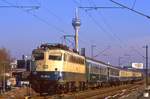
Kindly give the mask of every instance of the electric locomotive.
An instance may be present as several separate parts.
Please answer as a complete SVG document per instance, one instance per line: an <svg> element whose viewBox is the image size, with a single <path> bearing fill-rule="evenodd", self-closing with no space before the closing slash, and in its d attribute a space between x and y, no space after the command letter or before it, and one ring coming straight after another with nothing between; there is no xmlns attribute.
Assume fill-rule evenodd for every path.
<svg viewBox="0 0 150 99"><path fill-rule="evenodd" d="M30 76L31 79L30 80L32 88L37 92L41 93L43 92L47 93L55 91L63 91L76 90L78 87L80 91L81 90L85 89L86 78L85 75L86 70L85 69L85 57L84 57L80 55L76 52L72 50L71 50L66 46L59 44L43 44L40 46L41 47L34 50L33 50L32 54L35 59L35 69Z"/></svg>

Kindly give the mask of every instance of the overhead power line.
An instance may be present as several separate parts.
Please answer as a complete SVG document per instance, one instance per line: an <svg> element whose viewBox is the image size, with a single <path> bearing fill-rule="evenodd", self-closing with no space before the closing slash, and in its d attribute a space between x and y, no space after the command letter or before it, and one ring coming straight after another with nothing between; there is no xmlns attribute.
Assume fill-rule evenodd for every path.
<svg viewBox="0 0 150 99"><path fill-rule="evenodd" d="M20 6L14 5L16 6L5 6L1 5L0 8L28 8L39 9L41 7L39 6Z"/></svg>
<svg viewBox="0 0 150 99"><path fill-rule="evenodd" d="M126 43L125 43L114 33L112 31L110 26L106 20L102 15L103 14L99 13L102 17L102 19L105 24L111 32L110 33L118 40L121 45L123 44L125 47ZM143 57L141 53L134 47L131 47L133 51L134 50L139 56ZM96 7L97 7L93 0L87 0L91 3L89 4L93 4L95 8ZM136 1L133 2L135 3ZM121 48L123 49L122 46ZM135 4L134 4L134 5L135 5Z"/></svg>
<svg viewBox="0 0 150 99"><path fill-rule="evenodd" d="M59 28L56 26L50 23L44 19L33 13L32 12L25 9L22 9L25 7L17 6L11 3L6 0L0 0L2 1L10 6L20 9L28 14L32 15L33 17L44 23L49 26L50 26L56 30L61 33L68 33L63 30L64 29Z"/></svg>
<svg viewBox="0 0 150 99"><path fill-rule="evenodd" d="M100 9L116 9L120 8L119 9L124 7L108 7L110 6L106 7L105 6L99 7L91 7L85 6L81 6L78 8L89 9L97 9L95 10Z"/></svg>
<svg viewBox="0 0 150 99"><path fill-rule="evenodd" d="M121 46L124 45L125 46L127 44L123 43L123 41L116 35L117 34L113 32L111 27L108 23L107 21L102 14L103 13L98 13L101 17L103 22L104 22L105 25L108 29L108 31L107 31L112 37L118 41L119 41L120 44L121 49L122 47ZM90 4L93 4L95 8L99 9L99 6L98 8L93 0L88 0ZM122 8L124 7L119 7Z"/></svg>
<svg viewBox="0 0 150 99"><path fill-rule="evenodd" d="M110 1L116 4L129 10L136 13L149 19L150 19L150 16L143 13L135 10L124 5L115 1L111 0Z"/></svg>
<svg viewBox="0 0 150 99"><path fill-rule="evenodd" d="M40 21L48 25L49 26L53 27L54 29L61 33L67 33L62 29L61 29L54 25L49 23L49 22L35 14L31 13L33 12L28 12L27 10L27 13L31 15Z"/></svg>
<svg viewBox="0 0 150 99"><path fill-rule="evenodd" d="M54 19L56 19L60 22L64 24L64 21L57 15L49 9L45 7L43 7L44 10L48 12L48 14L54 17L56 18Z"/></svg>
<svg viewBox="0 0 150 99"><path fill-rule="evenodd" d="M97 25L98 28L100 28L98 29L101 32L100 30L101 30L107 34L109 35L110 39L113 38L113 39L118 39L119 40L119 43L121 43L121 44L118 44L120 48L121 47L121 48L124 48L122 47L122 44L120 40L118 37L116 37L116 35L111 33L111 32L109 32L92 16L93 15L87 12L87 10L85 9L86 7L85 8L80 3L75 0L73 0L76 4L79 5L79 8L84 10L90 19L94 21L93 21ZM105 7L98 7L98 8L94 6L94 7L90 7L91 9L94 9L97 8L98 9L98 8L105 8ZM119 7L119 8L123 8L123 7ZM111 8L110 6L109 8ZM106 7L107 8L107 7Z"/></svg>
<svg viewBox="0 0 150 99"><path fill-rule="evenodd" d="M123 49L122 45L124 44L125 45L121 39L113 32L110 26L107 21L102 14L103 13L97 13L101 16L102 20L108 29L110 31L107 31L105 30L106 33L109 33L112 37L118 41L119 41L120 44L117 45L121 46L119 47ZM92 0L88 0L89 4L92 6L94 6L93 9L97 10L98 9L103 9L104 8L105 10L105 7L100 8L102 7L97 7L94 1ZM111 48L109 47L107 47L107 48L100 52L99 51L99 55L98 53L95 57L99 56L101 54ZM124 8L122 7L108 7L111 8ZM106 8L107 8L107 7L106 6ZM96 8L97 9L95 9L95 8ZM104 27L104 29L105 29L105 28Z"/></svg>
<svg viewBox="0 0 150 99"><path fill-rule="evenodd" d="M103 50L96 55L92 57L96 57L102 54L106 51L112 47L109 46Z"/></svg>
<svg viewBox="0 0 150 99"><path fill-rule="evenodd" d="M81 4L75 0L73 0L74 3L80 6L81 6Z"/></svg>
<svg viewBox="0 0 150 99"><path fill-rule="evenodd" d="M119 41L119 43L121 43L119 44L120 48L122 48L123 49L122 44L126 45L126 43L123 43L123 41L115 34L113 32L109 32L107 30L105 30L105 28L102 27L99 23L99 22L96 21L95 18L89 12L88 15L99 28L102 29L104 32L106 32L106 33L111 33L112 35L115 38ZM90 2L90 4L93 3L94 7L87 7L88 8L97 10L98 8L103 8L103 7L97 7L93 0L92 0L92 2ZM134 47L131 47L133 51L134 50L139 55L143 57L142 54L137 50ZM84 7L82 7L82 5L80 3L75 0L74 0L76 4L79 5L80 7L78 7L84 9ZM103 16L103 20L106 26L109 27L110 30L111 30L110 27L104 18ZM124 6L122 6L118 8L124 8ZM87 12L87 10L84 11ZM88 0L89 2L90 0ZM135 5L135 4L134 4ZM86 8L86 7L85 7ZM96 8L97 8L97 9ZM121 44L121 45L120 44Z"/></svg>
<svg viewBox="0 0 150 99"><path fill-rule="evenodd" d="M10 5L11 4L5 0L0 0L8 4L9 3L9 5L1 5L0 4L0 8L21 8L30 9L28 8L33 9L39 9L40 7L40 5L39 4L35 5Z"/></svg>
<svg viewBox="0 0 150 99"><path fill-rule="evenodd" d="M122 42L116 35L111 32L110 32L103 27L92 15L93 14L88 13L86 9L85 11L88 16L95 24L95 26L96 24L99 29L97 30L102 30L103 32L107 34L110 39L114 39L118 41L119 39L119 43L120 43L122 44L118 44L120 48L123 48L122 43L120 42Z"/></svg>
<svg viewBox="0 0 150 99"><path fill-rule="evenodd" d="M133 10L135 6L137 0L134 0L132 7Z"/></svg>
<svg viewBox="0 0 150 99"><path fill-rule="evenodd" d="M133 9L136 3L136 0L134 2L132 8L130 8L122 4L112 0L109 0L112 2L116 4L129 10L136 13L149 19L150 19L150 16L147 15L142 13L142 12L137 11ZM144 56L136 49L134 49L136 48L132 46L131 49L135 51L137 54L143 58Z"/></svg>
<svg viewBox="0 0 150 99"><path fill-rule="evenodd" d="M81 8L85 10L85 11L89 18L90 17L93 21L100 29L97 29L101 32L100 30L105 31L103 32L107 32L107 30L104 30L106 29L102 27L93 16L89 13L88 13L86 9L82 8L83 7L80 3L75 0L73 0L74 3L80 6L79 8L81 9ZM110 46L104 49L105 50L100 51L101 48L96 47L95 49L96 49L100 52L94 57L96 57L102 54L106 51L110 49ZM80 40L89 45L92 45L86 42L82 40L84 39L80 39ZM113 37L108 36L111 38ZM112 36L112 35L111 34L111 36ZM120 47L121 47L121 46L120 45Z"/></svg>

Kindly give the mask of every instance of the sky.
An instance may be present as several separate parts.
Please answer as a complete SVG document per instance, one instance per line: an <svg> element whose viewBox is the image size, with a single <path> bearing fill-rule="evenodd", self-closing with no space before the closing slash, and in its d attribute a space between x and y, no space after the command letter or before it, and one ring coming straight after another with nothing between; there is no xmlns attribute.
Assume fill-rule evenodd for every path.
<svg viewBox="0 0 150 99"><path fill-rule="evenodd" d="M17 59L21 58L23 54L27 55L31 55L33 49L40 45L42 43L61 43L63 35L74 35L74 30L72 26L72 19L74 16L76 7L111 7L113 6L117 7L119 6L113 3L108 0L0 0L0 28L1 32L0 41L0 47L4 47L8 49L11 53L11 55ZM94 48L94 55L96 55L95 59L110 63L117 66L120 56L120 63L124 65L128 64L132 62L145 62L144 55L145 57L145 48L143 48L146 44L150 46L150 19L135 13L124 8L125 9L79 9L79 13L81 24L79 35L79 48L86 48L86 55L91 57L91 45L97 45ZM136 10L150 16L150 5L149 7L150 1L148 0L116 0L116 1ZM39 6L39 9L29 8L20 8L10 7L11 6ZM70 42L66 43L70 46ZM8 5L9 7L3 7Z"/></svg>

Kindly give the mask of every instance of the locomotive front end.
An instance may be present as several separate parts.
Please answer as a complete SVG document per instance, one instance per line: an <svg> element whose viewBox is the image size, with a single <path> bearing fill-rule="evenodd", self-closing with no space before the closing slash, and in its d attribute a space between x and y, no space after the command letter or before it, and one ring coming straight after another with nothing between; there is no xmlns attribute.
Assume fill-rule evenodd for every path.
<svg viewBox="0 0 150 99"><path fill-rule="evenodd" d="M34 90L39 93L47 93L52 92L56 89L57 85L57 84L61 79L62 81L62 74L63 60L62 62L63 54L62 55L61 50L44 50L40 49L42 50L37 49L39 50L34 50L33 52L33 56L35 60L35 69L31 74L31 85Z"/></svg>

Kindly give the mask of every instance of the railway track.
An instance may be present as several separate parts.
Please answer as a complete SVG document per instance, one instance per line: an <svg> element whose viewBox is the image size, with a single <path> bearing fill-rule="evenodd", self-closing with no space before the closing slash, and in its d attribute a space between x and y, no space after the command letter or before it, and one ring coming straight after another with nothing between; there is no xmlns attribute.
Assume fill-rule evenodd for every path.
<svg viewBox="0 0 150 99"><path fill-rule="evenodd" d="M116 97L120 96L118 95L123 95L127 92L132 89L137 88L142 85L137 85L133 86L131 83L131 85L127 85L123 86L125 85L121 86L115 87L103 89L90 92L84 93L85 94L80 94L74 99L102 99L107 98L105 99L111 98L109 99L115 98L116 99Z"/></svg>
<svg viewBox="0 0 150 99"><path fill-rule="evenodd" d="M137 91L136 90L141 88L141 90L144 85L143 86L143 82L136 82L138 83L124 85L109 87L103 88L92 90L92 89L80 92L69 93L65 94L58 95L48 96L40 96L36 94L32 94L32 98L30 99L119 99L119 97L123 97L123 96L128 94L133 91ZM0 99L25 99L24 98L24 97L26 93L27 89L25 88L21 89L18 89L14 91L12 91L3 96L3 98L1 96Z"/></svg>
<svg viewBox="0 0 150 99"><path fill-rule="evenodd" d="M50 96L38 97L33 97L33 99L119 99L119 97L121 97L133 91L143 88L143 86L144 86L142 82L137 82L137 83L125 85L115 86L106 88L102 88L93 90L88 90L83 92L71 93L59 95Z"/></svg>

